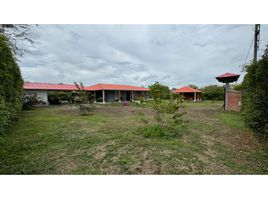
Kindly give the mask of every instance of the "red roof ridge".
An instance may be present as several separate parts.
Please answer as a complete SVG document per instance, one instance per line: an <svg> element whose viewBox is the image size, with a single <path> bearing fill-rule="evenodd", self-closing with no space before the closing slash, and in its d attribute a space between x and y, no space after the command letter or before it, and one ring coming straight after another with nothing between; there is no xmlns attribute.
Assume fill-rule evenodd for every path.
<svg viewBox="0 0 268 200"><path fill-rule="evenodd" d="M185 87L182 87L178 89L177 88L175 92L178 93L186 93L199 92L203 92L201 90L195 89L191 87L187 86L183 86Z"/></svg>
<svg viewBox="0 0 268 200"><path fill-rule="evenodd" d="M223 74L216 77L230 77L235 76L239 76L241 75L237 74L227 72Z"/></svg>

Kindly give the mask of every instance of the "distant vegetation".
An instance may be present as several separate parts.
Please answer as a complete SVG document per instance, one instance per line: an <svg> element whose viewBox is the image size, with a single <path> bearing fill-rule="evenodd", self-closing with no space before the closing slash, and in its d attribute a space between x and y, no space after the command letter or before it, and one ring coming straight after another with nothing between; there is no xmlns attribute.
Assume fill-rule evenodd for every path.
<svg viewBox="0 0 268 200"><path fill-rule="evenodd" d="M161 96L158 96L162 99L169 99L170 95L170 91L168 86L160 84L161 83L158 82L154 83L155 84L149 86L150 90L151 90L150 92L150 96L155 95L153 94L152 93L152 88L153 90L153 91L158 93ZM156 90L157 87L157 92Z"/></svg>
<svg viewBox="0 0 268 200"><path fill-rule="evenodd" d="M206 86L202 88L201 87L202 92L202 96L204 100L224 100L224 88L222 86L214 85L208 85L210 86Z"/></svg>

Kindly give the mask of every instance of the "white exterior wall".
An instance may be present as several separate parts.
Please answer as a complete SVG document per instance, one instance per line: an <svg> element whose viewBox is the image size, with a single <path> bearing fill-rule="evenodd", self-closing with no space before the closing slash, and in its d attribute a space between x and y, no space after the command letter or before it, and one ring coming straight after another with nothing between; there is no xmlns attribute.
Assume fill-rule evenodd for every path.
<svg viewBox="0 0 268 200"><path fill-rule="evenodd" d="M38 99L44 102L48 103L48 91L44 90L24 90L25 93L30 95L32 94L36 94Z"/></svg>

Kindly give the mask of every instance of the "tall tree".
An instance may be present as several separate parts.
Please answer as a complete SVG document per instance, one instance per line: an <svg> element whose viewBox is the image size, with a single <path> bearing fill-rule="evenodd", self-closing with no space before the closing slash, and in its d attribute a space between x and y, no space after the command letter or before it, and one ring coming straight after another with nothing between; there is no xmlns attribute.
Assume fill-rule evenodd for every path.
<svg viewBox="0 0 268 200"><path fill-rule="evenodd" d="M19 45L19 42L26 42L32 44L33 44L33 40L32 39L30 30L32 25L22 24L0 24L0 35L4 35L7 39L8 44L14 56L19 57L23 55L27 50L21 45Z"/></svg>
<svg viewBox="0 0 268 200"><path fill-rule="evenodd" d="M21 108L22 96L23 91L22 88L23 82L20 71L19 67L16 62L9 46L8 45L8 41L6 37L0 34L0 133L3 133L12 121L14 121L17 110L18 112Z"/></svg>

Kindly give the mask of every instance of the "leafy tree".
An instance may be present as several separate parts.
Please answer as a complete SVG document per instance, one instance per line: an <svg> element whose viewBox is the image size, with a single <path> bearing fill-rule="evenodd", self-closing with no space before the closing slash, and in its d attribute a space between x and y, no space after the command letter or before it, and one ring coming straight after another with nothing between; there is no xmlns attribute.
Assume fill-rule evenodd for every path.
<svg viewBox="0 0 268 200"><path fill-rule="evenodd" d="M195 89L199 89L198 88L197 86L193 84L189 84L188 86Z"/></svg>
<svg viewBox="0 0 268 200"><path fill-rule="evenodd" d="M202 91L203 99L208 100L224 100L224 88L222 86L214 85L208 85L210 86L206 86L201 89Z"/></svg>
<svg viewBox="0 0 268 200"><path fill-rule="evenodd" d="M255 131L260 133L264 133L268 134L268 44L262 57L258 62L250 64L251 65L246 66L246 71L247 73L244 78L243 83L243 87L242 110L242 114L244 117L246 124Z"/></svg>
<svg viewBox="0 0 268 200"><path fill-rule="evenodd" d="M158 82L154 83L154 84L149 86L150 90L150 94L151 96L155 96L159 94L160 94L159 98L164 99L168 99L170 96L170 91L168 86L163 85Z"/></svg>
<svg viewBox="0 0 268 200"><path fill-rule="evenodd" d="M26 51L26 50L22 45L18 45L18 43L22 41L25 42L32 44L33 44L33 41L31 37L30 30L32 25L22 24L0 24L0 35L2 35L6 36L7 40L7 43L11 50L14 56L22 56Z"/></svg>
<svg viewBox="0 0 268 200"><path fill-rule="evenodd" d="M23 84L23 80L21 76L20 70L15 60L11 50L8 44L8 40L5 36L0 34L0 133L4 132L8 126L10 124L14 121L16 114L21 108L21 102L23 90L22 88Z"/></svg>
<svg viewBox="0 0 268 200"><path fill-rule="evenodd" d="M79 106L81 115L86 115L86 114L95 110L94 100L95 99L91 97L93 96L92 94L88 94L84 87L82 83L81 82L79 86L76 82L74 82L78 90L76 93L76 97L78 98L74 98L76 104Z"/></svg>

